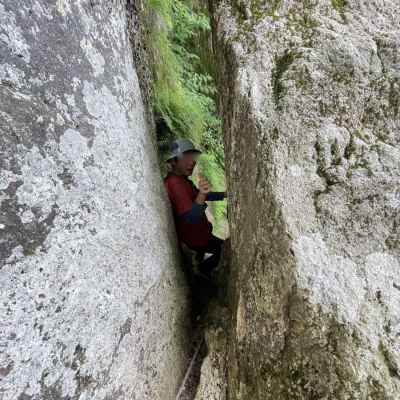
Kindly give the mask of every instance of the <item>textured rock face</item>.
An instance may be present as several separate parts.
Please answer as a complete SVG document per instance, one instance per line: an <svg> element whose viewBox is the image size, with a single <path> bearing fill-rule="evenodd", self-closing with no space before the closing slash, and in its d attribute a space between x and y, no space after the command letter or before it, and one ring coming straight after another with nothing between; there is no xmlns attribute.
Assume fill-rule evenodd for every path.
<svg viewBox="0 0 400 400"><path fill-rule="evenodd" d="M396 1L326 1L220 1L213 5L215 42L219 53L221 107L224 116L232 243L232 280L231 307L233 314L229 329L228 384L229 399L400 399L400 156L400 4Z"/></svg>
<svg viewBox="0 0 400 400"><path fill-rule="evenodd" d="M130 1L32 1L0 0L0 7L0 271L0 396L2 400L53 399L173 399L184 372L186 329L186 288L178 267L178 256L172 221L158 168L154 144L146 126L142 101L133 61L128 31Z"/></svg>

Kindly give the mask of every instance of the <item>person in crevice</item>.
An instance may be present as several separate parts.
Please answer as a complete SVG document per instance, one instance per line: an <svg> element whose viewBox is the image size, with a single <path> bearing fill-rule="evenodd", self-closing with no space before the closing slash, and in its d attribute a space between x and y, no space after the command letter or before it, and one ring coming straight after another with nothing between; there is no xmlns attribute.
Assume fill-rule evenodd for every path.
<svg viewBox="0 0 400 400"><path fill-rule="evenodd" d="M226 196L226 192L211 192L209 183L202 177L199 178L198 189L188 177L192 175L198 157L201 153L193 144L189 139L178 139L170 144L170 151L166 160L168 162L170 170L164 181L173 210L178 239L191 249L195 251L200 271L208 276L214 268L218 266L224 241L212 234L212 225L208 220L205 213L207 206L206 201L222 201ZM206 253L213 254L207 258L204 257Z"/></svg>

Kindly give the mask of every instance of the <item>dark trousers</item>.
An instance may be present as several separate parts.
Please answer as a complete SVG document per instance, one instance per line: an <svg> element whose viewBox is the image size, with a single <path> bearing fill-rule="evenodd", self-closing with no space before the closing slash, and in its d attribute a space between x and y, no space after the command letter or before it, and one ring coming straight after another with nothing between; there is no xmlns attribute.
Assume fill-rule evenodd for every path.
<svg viewBox="0 0 400 400"><path fill-rule="evenodd" d="M220 259L224 242L223 240L216 237L213 235L211 239L206 246L198 247L191 247L192 250L196 251L196 258L199 263L199 270L204 273L208 273L218 266ZM213 254L204 260L205 253Z"/></svg>

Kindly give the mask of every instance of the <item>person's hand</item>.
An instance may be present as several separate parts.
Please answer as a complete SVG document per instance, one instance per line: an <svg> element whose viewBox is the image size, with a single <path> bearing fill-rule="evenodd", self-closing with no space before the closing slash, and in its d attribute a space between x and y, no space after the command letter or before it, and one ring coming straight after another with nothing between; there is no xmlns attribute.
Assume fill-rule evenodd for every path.
<svg viewBox="0 0 400 400"><path fill-rule="evenodd" d="M199 176L198 185L199 192L204 195L207 195L211 190L210 185L206 179L202 176Z"/></svg>

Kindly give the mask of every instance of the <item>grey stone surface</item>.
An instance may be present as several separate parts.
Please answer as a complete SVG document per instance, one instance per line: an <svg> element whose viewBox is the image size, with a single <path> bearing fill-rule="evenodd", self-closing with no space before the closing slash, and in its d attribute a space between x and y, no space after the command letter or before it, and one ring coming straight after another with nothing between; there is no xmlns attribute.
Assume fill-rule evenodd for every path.
<svg viewBox="0 0 400 400"><path fill-rule="evenodd" d="M228 330L228 399L270 399L400 399L400 58L400 3L394 0L314 1L285 0L277 2L243 1L212 1L215 46L219 59L221 109L224 119L232 255L230 307L233 314Z"/></svg>
<svg viewBox="0 0 400 400"><path fill-rule="evenodd" d="M226 331L225 330L228 322L229 314L229 310L223 307L218 302L212 302L209 307L207 318L208 323L206 327L204 335L207 348L207 355L203 361L201 368L201 378L196 393L195 400L227 400L227 365L226 361L227 355L227 347L228 343Z"/></svg>
<svg viewBox="0 0 400 400"><path fill-rule="evenodd" d="M171 214L159 171L153 138L146 125L144 108L132 56L128 30L132 1L81 0L0 0L0 338L0 396L1 400L100 399L174 399L186 366L187 316L187 289L179 267L179 260Z"/></svg>

